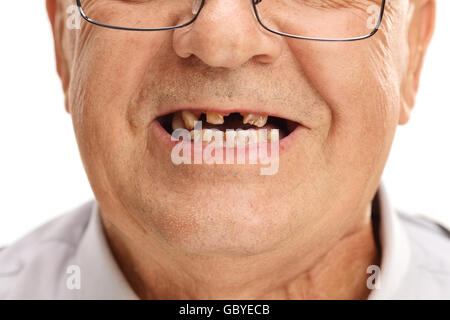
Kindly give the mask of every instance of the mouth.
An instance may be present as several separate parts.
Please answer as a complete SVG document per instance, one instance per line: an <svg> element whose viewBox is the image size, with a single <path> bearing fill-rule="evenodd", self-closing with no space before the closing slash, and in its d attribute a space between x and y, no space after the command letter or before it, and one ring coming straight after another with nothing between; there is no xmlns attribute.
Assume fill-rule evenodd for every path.
<svg viewBox="0 0 450 320"><path fill-rule="evenodd" d="M240 112L224 113L225 112L198 110L180 110L161 116L156 119L164 130L170 135L177 129L185 129L191 131L191 140L194 141L194 126L197 121L201 121L202 135L202 142L210 142L212 136L211 132L217 130L222 132L225 139L227 138L226 132L231 130L235 131L242 132L244 136L255 137L254 142L249 139L244 140L244 144L248 144L253 142L257 143L263 140L270 141L275 136L270 133L275 129L278 131L276 138L281 140L286 138L294 132L297 128L301 127L300 123L287 119L266 114Z"/></svg>

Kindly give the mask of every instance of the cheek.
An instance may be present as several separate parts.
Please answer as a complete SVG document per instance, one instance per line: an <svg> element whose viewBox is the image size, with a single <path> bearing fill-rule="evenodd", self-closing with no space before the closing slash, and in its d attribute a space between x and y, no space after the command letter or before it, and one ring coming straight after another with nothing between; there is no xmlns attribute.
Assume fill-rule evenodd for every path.
<svg viewBox="0 0 450 320"><path fill-rule="evenodd" d="M397 123L399 100L398 80L391 64L391 59L385 45L381 40L382 37L374 37L368 40L357 42L325 43L292 43L292 49L305 76L327 106L330 114L330 122L324 133L326 137L323 146L323 152L328 163L328 167L340 175L347 173L357 167L366 168L365 176L370 175L370 171L381 168L384 164L390 148Z"/></svg>
<svg viewBox="0 0 450 320"><path fill-rule="evenodd" d="M76 52L74 60L71 85L71 94L72 108L97 108L104 112L113 113L123 112L130 103L130 101L140 89L143 79L165 40L163 33L141 33L112 30L89 25L85 25L78 35Z"/></svg>
<svg viewBox="0 0 450 320"><path fill-rule="evenodd" d="M69 103L75 131L82 158L89 176L91 180L100 180L102 184L109 183L117 177L127 177L117 171L136 168L128 168L136 154L143 154L136 149L143 149L146 142L140 133L146 128L132 126L127 116L127 111L140 90L147 73L157 56L162 45L167 42L165 33L143 33L121 32L86 25L78 35L69 94ZM150 117L152 111L149 107L146 114L140 115L144 118Z"/></svg>

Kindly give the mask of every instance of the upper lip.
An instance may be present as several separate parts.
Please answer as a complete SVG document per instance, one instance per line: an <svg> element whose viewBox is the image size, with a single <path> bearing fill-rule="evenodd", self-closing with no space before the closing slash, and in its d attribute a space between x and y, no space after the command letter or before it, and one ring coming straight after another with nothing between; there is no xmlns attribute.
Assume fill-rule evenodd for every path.
<svg viewBox="0 0 450 320"><path fill-rule="evenodd" d="M163 106L160 112L155 116L155 120L166 115L174 113L178 111L191 111L212 112L216 112L222 114L241 113L245 113L260 114L286 119L297 123L300 125L305 126L302 122L297 119L287 116L276 110L271 110L270 108L257 106L250 104L239 104L243 106L236 104L219 105L215 104L203 104L189 103L189 104L182 106L177 105Z"/></svg>

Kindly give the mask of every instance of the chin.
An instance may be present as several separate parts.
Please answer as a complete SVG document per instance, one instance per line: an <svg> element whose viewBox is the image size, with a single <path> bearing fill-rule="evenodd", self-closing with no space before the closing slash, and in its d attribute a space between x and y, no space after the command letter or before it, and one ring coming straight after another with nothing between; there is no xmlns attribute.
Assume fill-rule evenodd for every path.
<svg viewBox="0 0 450 320"><path fill-rule="evenodd" d="M268 203L263 200L257 202L250 196L246 197L242 192L239 198L233 195L229 196L223 194L221 198L212 198L208 196L198 197L189 201L181 201L183 205L171 205L162 210L163 214L151 214L150 219L162 239L172 247L191 254L224 255L254 255L273 250L292 233L292 228L295 224L293 215L288 209L273 203Z"/></svg>

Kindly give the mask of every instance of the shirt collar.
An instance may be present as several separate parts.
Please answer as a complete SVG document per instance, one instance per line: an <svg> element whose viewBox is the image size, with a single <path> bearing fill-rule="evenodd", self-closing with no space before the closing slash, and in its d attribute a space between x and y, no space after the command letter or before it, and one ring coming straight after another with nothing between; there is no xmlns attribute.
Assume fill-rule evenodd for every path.
<svg viewBox="0 0 450 320"><path fill-rule="evenodd" d="M81 268L81 289L67 291L67 299L91 299L132 300L139 299L127 281L119 267L109 247L103 228L98 204L95 200L92 206L90 220L84 235L76 252L73 263ZM380 184L378 191L378 197L380 213L380 227L379 231L381 248L381 271L376 280L379 286L370 293L368 299L372 300L379 299L389 299L394 294L407 271L410 260L410 248L407 236L400 223L399 218L393 208L384 185Z"/></svg>
<svg viewBox="0 0 450 320"><path fill-rule="evenodd" d="M91 216L86 230L75 255L74 264L80 266L81 276L81 289L69 291L73 298L78 299L132 300L139 299L130 286L119 267L113 255L106 238L102 224L100 211L97 201L94 201L91 211Z"/></svg>
<svg viewBox="0 0 450 320"><path fill-rule="evenodd" d="M392 297L398 288L402 280L406 274L410 263L411 255L411 249L407 235L400 222L398 215L394 209L388 195L385 185L381 183L378 189L378 194L380 222L379 232L381 249L381 271L375 281L379 281L377 289L373 289L368 298L369 300L388 299Z"/></svg>

